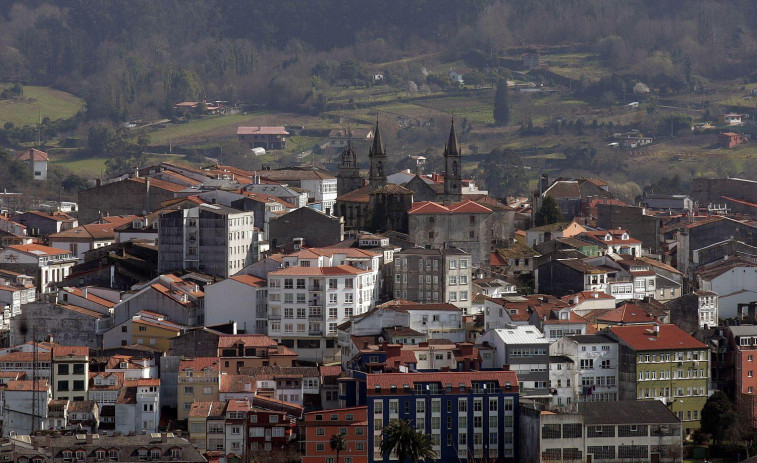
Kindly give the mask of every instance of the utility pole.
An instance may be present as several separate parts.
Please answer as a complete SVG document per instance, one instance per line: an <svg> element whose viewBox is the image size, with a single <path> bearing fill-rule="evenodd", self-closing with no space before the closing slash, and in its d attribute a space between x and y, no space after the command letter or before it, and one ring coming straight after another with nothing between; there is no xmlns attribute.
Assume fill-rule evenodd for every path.
<svg viewBox="0 0 757 463"><path fill-rule="evenodd" d="M33 351L32 374L33 387L32 388L32 420L31 435L33 435L37 425L36 426L38 411L37 395L38 385L38 373L37 369L38 365L38 346L36 336L36 323L32 327L32 332L33 340L32 338ZM52 362L50 362L50 369L52 373ZM52 353L51 358L52 360Z"/></svg>

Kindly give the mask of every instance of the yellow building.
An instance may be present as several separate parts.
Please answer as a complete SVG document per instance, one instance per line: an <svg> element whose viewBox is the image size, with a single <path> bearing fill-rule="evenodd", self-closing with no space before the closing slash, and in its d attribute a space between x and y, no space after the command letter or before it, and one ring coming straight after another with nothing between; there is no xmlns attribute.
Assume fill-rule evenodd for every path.
<svg viewBox="0 0 757 463"><path fill-rule="evenodd" d="M182 420L187 419L194 402L210 402L219 400L219 390L220 376L219 359L215 357L200 357L189 359L185 359L180 362L178 372L177 402L178 406L177 419Z"/></svg>
<svg viewBox="0 0 757 463"><path fill-rule="evenodd" d="M164 315L148 311L140 311L131 318L115 326L106 332L103 337L103 344L106 349L136 344L147 346L162 352L168 352L170 348L170 340L180 335L186 331L187 327L171 321Z"/></svg>

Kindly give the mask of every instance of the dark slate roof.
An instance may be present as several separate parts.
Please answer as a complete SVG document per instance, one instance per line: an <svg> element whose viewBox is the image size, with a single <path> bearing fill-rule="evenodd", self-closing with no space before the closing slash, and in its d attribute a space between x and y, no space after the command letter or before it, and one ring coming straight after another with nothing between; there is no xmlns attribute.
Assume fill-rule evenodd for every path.
<svg viewBox="0 0 757 463"><path fill-rule="evenodd" d="M588 335L573 335L568 337L569 339L579 343L616 343L616 341L604 335L598 334L590 334Z"/></svg>
<svg viewBox="0 0 757 463"><path fill-rule="evenodd" d="M579 413L584 415L584 424L618 425L623 424L635 425L652 424L680 424L680 420L659 400L631 400L629 401L603 402L578 402Z"/></svg>

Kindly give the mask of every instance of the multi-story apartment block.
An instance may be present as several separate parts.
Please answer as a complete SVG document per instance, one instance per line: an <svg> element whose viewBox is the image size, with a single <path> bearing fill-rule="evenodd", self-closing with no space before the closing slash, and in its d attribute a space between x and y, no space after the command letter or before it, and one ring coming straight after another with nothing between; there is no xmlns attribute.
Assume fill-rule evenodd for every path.
<svg viewBox="0 0 757 463"><path fill-rule="evenodd" d="M125 434L144 431L150 433L157 433L160 420L160 379L140 379L133 381L125 381L124 386L115 404L115 431Z"/></svg>
<svg viewBox="0 0 757 463"><path fill-rule="evenodd" d="M220 360L216 357L200 357L191 359L184 359L180 361L178 369L177 401L178 405L177 420L183 420L187 418L193 402L208 402L218 400L219 395L220 371Z"/></svg>
<svg viewBox="0 0 757 463"><path fill-rule="evenodd" d="M76 346L72 347L55 345L52 349L52 356L53 366L51 378L51 382L53 398L57 400L65 400L82 401L87 400L87 392L89 381L89 348L82 346Z"/></svg>
<svg viewBox="0 0 757 463"><path fill-rule="evenodd" d="M558 461L598 461L672 462L681 460L682 450L681 421L660 401L639 402L633 401L595 402L578 403L577 411L558 413L546 413L536 408L523 407L521 411L521 429L526 430L520 438L521 461L553 462Z"/></svg>
<svg viewBox="0 0 757 463"><path fill-rule="evenodd" d="M131 345L143 345L164 352L168 352L170 345L170 340L181 335L189 327L168 320L168 316L144 310L134 315L130 319L118 324L103 334L103 344L105 349Z"/></svg>
<svg viewBox="0 0 757 463"><path fill-rule="evenodd" d="M569 388L570 395L566 397L558 397L556 405L568 405L575 402L612 401L618 400L618 343L605 335L575 335L563 337L550 345L549 350L551 356L562 356L567 358L572 362L571 377L563 378L563 372L550 368L550 375L551 387L560 390L564 387Z"/></svg>
<svg viewBox="0 0 757 463"><path fill-rule="evenodd" d="M390 266L392 290L394 298L419 302L448 302L462 309L466 313L470 310L472 298L471 273L472 266L471 255L459 249L436 249L414 248L397 253L394 257L394 265Z"/></svg>
<svg viewBox="0 0 757 463"><path fill-rule="evenodd" d="M483 459L511 459L518 461L517 441L518 437L518 377L513 371L488 371L482 372L411 373L366 374L366 398L368 425L368 462L397 461L396 455L382 455L380 449L382 428L394 419L410 420L415 428L430 436L439 461L467 461Z"/></svg>
<svg viewBox="0 0 757 463"><path fill-rule="evenodd" d="M222 278L226 278L238 272L253 261L252 256L255 252L257 234L255 233L253 212L240 210L218 204L201 204L195 207L162 213L159 220L159 234L158 238L159 256L159 272L163 273L176 270L191 269Z"/></svg>
<svg viewBox="0 0 757 463"><path fill-rule="evenodd" d="M724 331L730 345L730 365L733 370L734 388L736 403L739 408L747 416L751 417L753 424L757 424L757 376L755 372L757 368L755 359L757 358L757 325L743 325L741 326L730 326Z"/></svg>
<svg viewBox="0 0 757 463"><path fill-rule="evenodd" d="M300 359L322 363L338 360L339 351L337 347L337 326L355 315L363 314L374 305L376 298L375 283L375 272L354 267L350 265L338 265L330 267L316 267L296 266L273 271L268 274L268 335L296 351Z"/></svg>
<svg viewBox="0 0 757 463"><path fill-rule="evenodd" d="M232 454L246 459L260 452L280 451L292 438L297 437L292 428L294 417L283 411L270 410L254 406L246 399L231 399L226 401L194 402L188 415L188 425L191 443L201 451L221 452L221 461L227 462L234 461L226 458Z"/></svg>
<svg viewBox="0 0 757 463"><path fill-rule="evenodd" d="M339 453L339 458L344 458L343 462L356 463L368 463L368 430L367 409L366 405L361 407L341 408L316 411L305 413L303 424L305 436L305 451L302 459L302 463L320 463L328 461L336 462L336 452L330 448L330 440L333 435L343 434L348 447Z"/></svg>
<svg viewBox="0 0 757 463"><path fill-rule="evenodd" d="M37 244L26 244L24 245L11 245L0 251L0 260L9 270L19 269L29 273L32 268L37 281L37 291L42 292L49 292L54 289L54 285L68 277L72 267L76 264L77 260L71 251L54 248Z"/></svg>
<svg viewBox="0 0 757 463"><path fill-rule="evenodd" d="M218 355L220 362L220 369L222 373L231 374L239 374L241 369L266 366L272 366L291 367L298 356L294 351L283 345L278 345L276 341L266 335L247 334L245 335L223 335L218 338Z"/></svg>
<svg viewBox="0 0 757 463"><path fill-rule="evenodd" d="M698 311L697 309L699 323L699 327L704 329L713 328L719 325L718 299L718 295L711 291L696 290L692 293L698 298Z"/></svg>
<svg viewBox="0 0 757 463"><path fill-rule="evenodd" d="M241 373L251 378L255 385L254 390L257 395L271 398L300 406L304 406L308 409L321 409L321 376L318 367L280 367L268 366L266 367L244 368Z"/></svg>
<svg viewBox="0 0 757 463"><path fill-rule="evenodd" d="M206 326L211 326L226 323L232 320L236 322L239 333L246 333L267 334L267 328L268 302L267 297L268 289L266 280L250 275L237 275L205 287L205 320Z"/></svg>
<svg viewBox="0 0 757 463"><path fill-rule="evenodd" d="M708 392L708 379L710 374L709 355L706 345L686 333L675 325L669 324L614 326L602 332L619 343L619 400L663 400L681 421L687 435L700 426L701 411L706 401Z"/></svg>
<svg viewBox="0 0 757 463"><path fill-rule="evenodd" d="M98 372L90 374L88 393L88 400L96 402L99 406L100 422L100 429L107 430L115 430L115 405L125 383L124 373L120 372Z"/></svg>
<svg viewBox="0 0 757 463"><path fill-rule="evenodd" d="M492 329L483 334L478 340L478 344L487 344L495 349L490 365L483 361L482 368L503 368L507 366L518 375L521 396L548 403L551 398L549 391L549 340L535 327L531 325L511 325L504 328Z"/></svg>
<svg viewBox="0 0 757 463"><path fill-rule="evenodd" d="M323 169L303 167L296 167L283 169L265 171L260 173L263 177L294 187L298 187L307 191L307 200L312 203L320 204L320 209L328 215L333 215L334 211L334 206L337 196L337 178L331 173Z"/></svg>
<svg viewBox="0 0 757 463"><path fill-rule="evenodd" d="M13 434L24 435L30 435L34 431L49 429L48 403L52 400L52 390L47 379L41 379L35 382L30 374L29 379L8 381L6 388L3 393L3 424L2 428L3 436L8 436Z"/></svg>

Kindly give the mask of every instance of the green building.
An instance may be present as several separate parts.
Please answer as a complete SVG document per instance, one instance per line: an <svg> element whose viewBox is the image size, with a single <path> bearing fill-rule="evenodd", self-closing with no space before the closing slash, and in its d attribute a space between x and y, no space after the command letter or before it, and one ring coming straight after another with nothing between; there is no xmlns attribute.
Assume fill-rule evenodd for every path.
<svg viewBox="0 0 757 463"><path fill-rule="evenodd" d="M700 415L708 395L709 361L709 352L706 346L673 324L631 325L609 327L604 333L619 342L619 400L662 400L681 421L686 435L699 428Z"/></svg>

